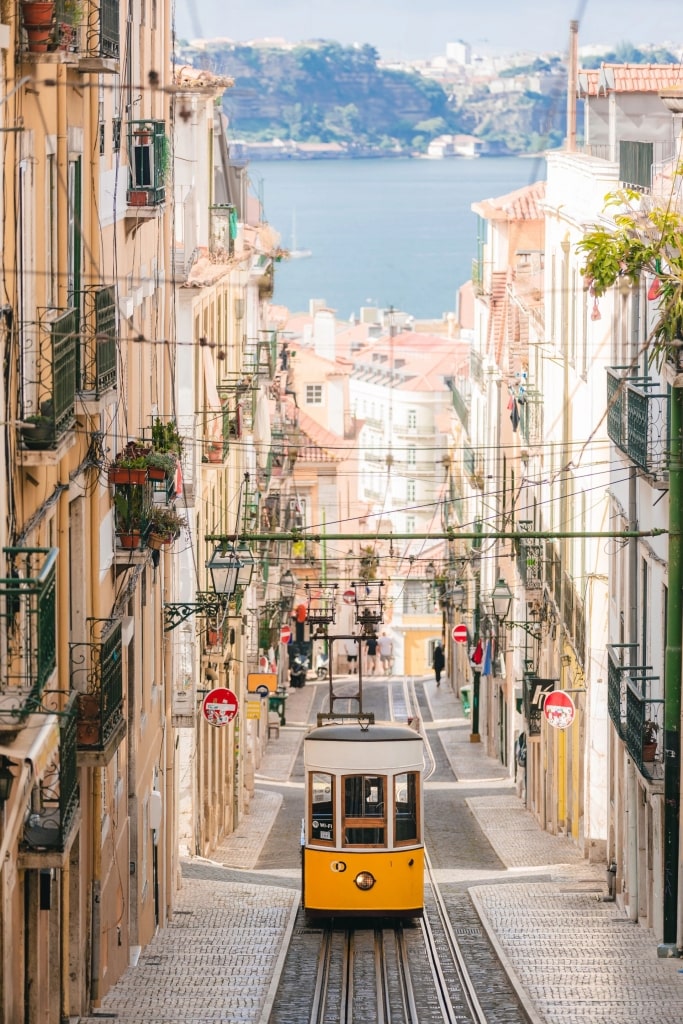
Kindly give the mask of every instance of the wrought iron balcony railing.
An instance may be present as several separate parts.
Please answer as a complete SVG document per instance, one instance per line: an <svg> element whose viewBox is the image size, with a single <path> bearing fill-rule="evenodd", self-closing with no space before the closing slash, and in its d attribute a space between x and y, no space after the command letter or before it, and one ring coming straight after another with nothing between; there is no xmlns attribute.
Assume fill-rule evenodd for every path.
<svg viewBox="0 0 683 1024"><path fill-rule="evenodd" d="M65 852L68 838L75 821L79 805L79 792L77 770L77 717L76 694L72 693L65 709L59 712L59 743L57 759L45 768L32 794L32 807L24 826L21 848L22 854L39 853L45 854Z"/></svg>
<svg viewBox="0 0 683 1024"><path fill-rule="evenodd" d="M626 674L626 746L634 762L642 775L652 780L662 780L664 775L663 758L664 699L649 698L648 693L652 683L659 677L634 674L632 670Z"/></svg>
<svg viewBox="0 0 683 1024"><path fill-rule="evenodd" d="M636 658L637 644L628 644L607 644L608 666L608 713L617 733L621 739L625 739L626 731L626 691L627 675L629 671L642 672L646 670L642 667L633 669L623 661L625 656Z"/></svg>
<svg viewBox="0 0 683 1024"><path fill-rule="evenodd" d="M44 689L56 667L56 570L57 548L4 548L3 552L8 575L0 581L0 633L2 653L0 663L0 727L13 728L20 726L31 713L41 709Z"/></svg>
<svg viewBox="0 0 683 1024"><path fill-rule="evenodd" d="M520 538L518 545L517 567L521 579L527 591L541 591L543 583L543 545L541 540L536 538ZM518 526L520 531L533 529L533 521L519 521Z"/></svg>
<svg viewBox="0 0 683 1024"><path fill-rule="evenodd" d="M624 367L608 367L607 372L607 425L608 435L615 445L646 473L656 478L664 477L668 469L669 435L669 394L649 390L657 385L648 378L631 378L623 376Z"/></svg>
<svg viewBox="0 0 683 1024"><path fill-rule="evenodd" d="M27 424L20 432L24 448L40 450L55 449L62 437L75 424L75 411L79 325L78 310L72 308L61 312L49 311L37 326L37 332L26 331L27 342L22 357L22 373L24 385L23 419Z"/></svg>
<svg viewBox="0 0 683 1024"><path fill-rule="evenodd" d="M542 393L530 387L518 401L519 423L519 431L521 439L526 447L542 445L544 439L543 428L543 418L544 406Z"/></svg>
<svg viewBox="0 0 683 1024"><path fill-rule="evenodd" d="M103 751L123 723L123 669L121 623L108 620L94 620L90 622L91 638L88 643L70 645L72 688L77 691L77 740L79 749Z"/></svg>

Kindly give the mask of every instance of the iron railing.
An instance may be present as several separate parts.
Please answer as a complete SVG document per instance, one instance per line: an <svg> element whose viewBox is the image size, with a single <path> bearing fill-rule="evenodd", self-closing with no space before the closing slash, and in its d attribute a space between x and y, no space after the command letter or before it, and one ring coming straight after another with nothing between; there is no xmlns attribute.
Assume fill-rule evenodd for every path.
<svg viewBox="0 0 683 1024"><path fill-rule="evenodd" d="M58 548L3 548L3 555L8 566L8 576L0 581L0 629L2 658L0 706L0 720L21 723L33 712L40 710L45 687L56 667L56 563Z"/></svg>
<svg viewBox="0 0 683 1024"><path fill-rule="evenodd" d="M608 665L608 713L616 731L620 738L624 740L626 733L626 687L627 673L631 670L631 666L624 663L623 658L629 651L634 658L637 650L637 644L624 643L607 645ZM643 671L642 667L634 671Z"/></svg>
<svg viewBox="0 0 683 1024"><path fill-rule="evenodd" d="M657 385L648 378L628 378L621 375L622 367L609 367L607 371L607 425L608 435L615 445L646 473L657 478L663 477L668 469L669 439L669 394L662 392L656 392L649 390Z"/></svg>
<svg viewBox="0 0 683 1024"><path fill-rule="evenodd" d="M626 729L625 742L630 755L642 775L652 780L664 778L662 742L664 727L664 700L651 698L648 694L651 684L658 678L644 675L635 675L632 670L626 675ZM654 742L648 751L646 727L651 723L653 727Z"/></svg>
<svg viewBox="0 0 683 1024"><path fill-rule="evenodd" d="M67 840L76 816L79 804L79 793L77 769L77 718L76 693L72 693L66 706L59 714L59 738L58 759L48 764L41 776L31 812L25 823L21 846L23 851L36 851L64 852Z"/></svg>
<svg viewBox="0 0 683 1024"><path fill-rule="evenodd" d="M78 725L78 746L82 749L103 750L123 719L123 659L121 627L120 621L113 623L109 620L93 620L91 624L92 639L88 644L71 644L71 682L77 691ZM86 690L82 691L78 686L80 673L85 673Z"/></svg>

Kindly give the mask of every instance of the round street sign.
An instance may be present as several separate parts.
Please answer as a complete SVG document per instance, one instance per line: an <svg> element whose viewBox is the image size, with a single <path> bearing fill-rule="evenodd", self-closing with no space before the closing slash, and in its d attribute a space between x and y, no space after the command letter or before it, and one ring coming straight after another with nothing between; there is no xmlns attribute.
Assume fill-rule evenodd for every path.
<svg viewBox="0 0 683 1024"><path fill-rule="evenodd" d="M268 698L270 693L269 687L265 684L261 684L256 687L256 693L262 698Z"/></svg>
<svg viewBox="0 0 683 1024"><path fill-rule="evenodd" d="M466 624L460 623L453 627L452 634L452 639L458 643L466 643L468 639L468 630Z"/></svg>
<svg viewBox="0 0 683 1024"><path fill-rule="evenodd" d="M546 696L543 709L545 717L549 725L558 729L567 729L572 723L575 716L575 706L571 696L563 691L553 691Z"/></svg>
<svg viewBox="0 0 683 1024"><path fill-rule="evenodd" d="M351 605L355 603L355 591L352 589L348 589L343 592L342 599L344 604Z"/></svg>
<svg viewBox="0 0 683 1024"><path fill-rule="evenodd" d="M202 711L209 724L218 727L228 724L236 716L239 706L236 695L227 688L215 688L207 694L204 700Z"/></svg>
<svg viewBox="0 0 683 1024"><path fill-rule="evenodd" d="M280 635L280 642L283 644L289 644L291 640L292 632L290 627L286 626L281 628Z"/></svg>

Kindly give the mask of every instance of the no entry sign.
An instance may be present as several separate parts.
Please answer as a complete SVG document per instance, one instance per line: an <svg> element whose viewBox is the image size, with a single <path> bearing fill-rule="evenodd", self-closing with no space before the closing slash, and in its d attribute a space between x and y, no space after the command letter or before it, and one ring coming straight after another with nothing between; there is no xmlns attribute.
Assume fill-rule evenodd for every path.
<svg viewBox="0 0 683 1024"><path fill-rule="evenodd" d="M350 605L354 604L355 600L355 591L352 589L348 589L343 592L342 599L344 604Z"/></svg>
<svg viewBox="0 0 683 1024"><path fill-rule="evenodd" d="M206 695L203 704L203 714L210 725L218 727L228 724L237 714L239 706L236 695L231 691L225 688L215 688Z"/></svg>
<svg viewBox="0 0 683 1024"><path fill-rule="evenodd" d="M286 626L281 628L280 635L280 642L283 644L288 644L291 640L292 632L290 627Z"/></svg>
<svg viewBox="0 0 683 1024"><path fill-rule="evenodd" d="M464 622L453 627L452 634L452 639L458 643L466 643L468 639L468 630Z"/></svg>
<svg viewBox="0 0 683 1024"><path fill-rule="evenodd" d="M546 696L543 709L544 715L549 725L558 729L567 729L572 723L575 716L575 706L571 696L567 693L563 691L553 691Z"/></svg>

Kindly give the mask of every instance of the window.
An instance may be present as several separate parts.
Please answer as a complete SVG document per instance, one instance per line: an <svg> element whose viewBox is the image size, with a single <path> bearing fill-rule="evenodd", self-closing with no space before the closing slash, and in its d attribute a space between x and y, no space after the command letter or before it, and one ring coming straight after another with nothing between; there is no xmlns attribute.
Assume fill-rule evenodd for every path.
<svg viewBox="0 0 683 1024"><path fill-rule="evenodd" d="M415 480L407 480L407 501L414 501L416 498L416 484Z"/></svg>
<svg viewBox="0 0 683 1024"><path fill-rule="evenodd" d="M321 405L323 400L323 388L322 384L306 384L305 400L307 405Z"/></svg>
<svg viewBox="0 0 683 1024"><path fill-rule="evenodd" d="M386 776L354 775L343 778L343 845L386 846Z"/></svg>
<svg viewBox="0 0 683 1024"><path fill-rule="evenodd" d="M332 775L320 772L311 772L310 777L310 822L309 841L317 843L334 843L334 823L333 819L334 805L334 779Z"/></svg>
<svg viewBox="0 0 683 1024"><path fill-rule="evenodd" d="M407 448L407 461L408 465L414 466L416 463L416 449L413 445Z"/></svg>
<svg viewBox="0 0 683 1024"><path fill-rule="evenodd" d="M395 820L394 821L394 840L396 845L416 843L419 839L418 812L418 775L414 772L398 774L394 778Z"/></svg>
<svg viewBox="0 0 683 1024"><path fill-rule="evenodd" d="M414 533L416 530L416 517L411 515L406 517L406 532L410 533Z"/></svg>
<svg viewBox="0 0 683 1024"><path fill-rule="evenodd" d="M407 425L409 430L414 432L417 428L417 411L414 409L409 409L407 413Z"/></svg>

